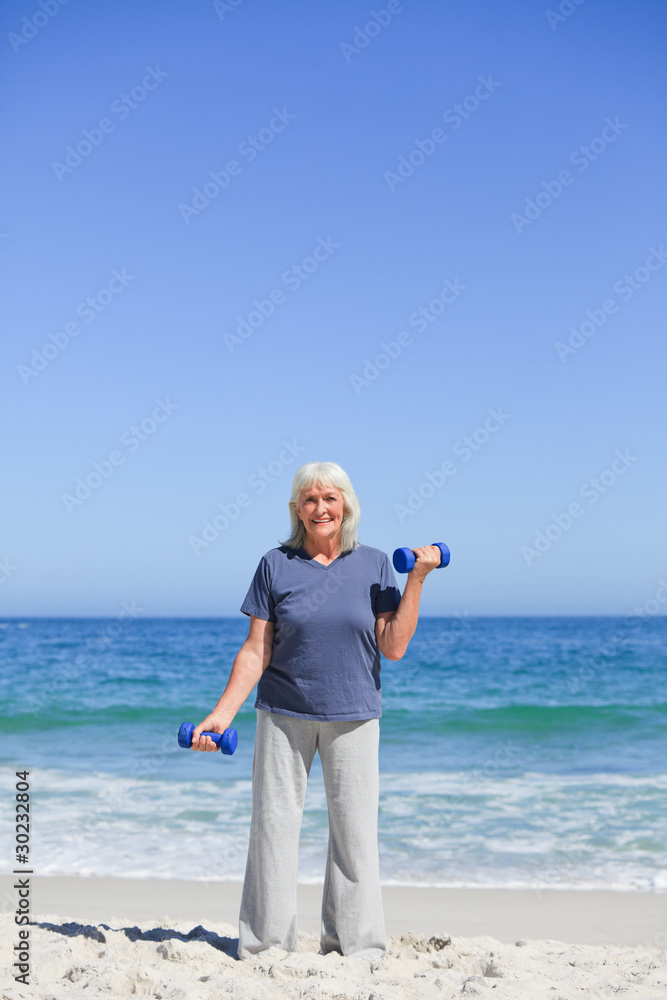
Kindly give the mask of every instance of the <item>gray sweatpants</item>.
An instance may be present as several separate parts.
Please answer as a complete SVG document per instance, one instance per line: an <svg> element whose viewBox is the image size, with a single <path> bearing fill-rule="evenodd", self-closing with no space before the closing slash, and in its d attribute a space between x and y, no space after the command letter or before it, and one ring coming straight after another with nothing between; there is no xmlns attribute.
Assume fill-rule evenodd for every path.
<svg viewBox="0 0 667 1000"><path fill-rule="evenodd" d="M329 818L329 843L323 894L320 943L323 954L332 950L369 959L381 957L387 946L380 884L377 833L379 785L378 763L379 719L350 722L320 721L277 715L258 709L253 763L252 814L249 849L240 910L238 958L248 958L276 946L287 951L297 951L297 893L298 847L307 779L317 749L321 758Z"/></svg>

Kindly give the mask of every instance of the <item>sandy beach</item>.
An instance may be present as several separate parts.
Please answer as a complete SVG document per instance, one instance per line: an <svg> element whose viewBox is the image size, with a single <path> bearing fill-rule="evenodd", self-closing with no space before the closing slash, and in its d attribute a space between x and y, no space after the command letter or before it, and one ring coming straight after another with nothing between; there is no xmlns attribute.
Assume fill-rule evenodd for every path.
<svg viewBox="0 0 667 1000"><path fill-rule="evenodd" d="M667 895L637 893L385 887L383 891L389 941L388 956L374 963L333 954L319 956L318 921L321 886L299 886L300 951L291 955L275 948L268 955L243 963L235 959L240 883L134 879L36 877L31 885L30 972L28 986L3 973L2 1000L153 996L161 1000L231 996L249 998L331 997L340 1000L401 1000L486 994L492 988L497 998L603 998L621 995L628 999L657 1000L667 995ZM18 940L11 906L13 878L1 878L5 955Z"/></svg>

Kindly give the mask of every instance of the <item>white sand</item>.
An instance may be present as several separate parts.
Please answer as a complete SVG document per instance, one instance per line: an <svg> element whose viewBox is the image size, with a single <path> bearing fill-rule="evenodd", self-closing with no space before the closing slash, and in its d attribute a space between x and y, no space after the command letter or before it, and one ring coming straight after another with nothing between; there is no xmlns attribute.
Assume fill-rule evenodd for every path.
<svg viewBox="0 0 667 1000"><path fill-rule="evenodd" d="M552 892L535 893L507 890L443 890L387 888L384 892L389 931L401 924L406 933L390 938L388 956L375 964L338 955L319 956L317 934L302 934L296 955L274 949L268 956L241 963L235 959L237 926L219 919L237 907L240 885L216 884L110 879L40 879L34 879L30 987L13 981L6 959L17 938L12 912L2 912L3 967L0 995L4 1000L73 1000L151 996L165 1000L230 997L285 1000L301 997L376 1000L424 1000L477 995L509 1000L596 998L663 1000L667 997L667 896L645 894ZM527 925L536 919L542 930L549 924L566 932L563 936L597 940L607 930L616 943L582 943L526 933L519 939L490 932ZM307 931L317 930L316 907L322 888L300 887L300 921ZM422 930L407 932L419 904ZM188 913L198 903L206 913L193 920ZM11 891L11 878L2 878L0 888ZM470 927L464 936L457 933L462 923ZM57 896L59 917L50 906ZM218 921L206 915L217 909ZM456 914L456 902L465 913Z"/></svg>

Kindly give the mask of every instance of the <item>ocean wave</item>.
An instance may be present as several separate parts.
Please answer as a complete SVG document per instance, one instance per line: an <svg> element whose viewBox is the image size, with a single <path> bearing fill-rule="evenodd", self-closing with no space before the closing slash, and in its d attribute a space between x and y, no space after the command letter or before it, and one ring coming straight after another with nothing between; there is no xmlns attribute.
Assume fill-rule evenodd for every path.
<svg viewBox="0 0 667 1000"><path fill-rule="evenodd" d="M533 888L614 888L620 890L666 892L667 846L664 836L664 809L667 775L617 775L602 773L579 776L538 773L500 777L431 771L416 774L384 773L381 777L379 840L382 877L385 884ZM205 776L181 782L164 773L127 778L97 770L74 772L47 767L31 772L33 795L38 807L33 835L34 867L43 875L66 874L172 878L213 881L242 879L245 867L251 807L251 782L208 767ZM314 770L308 786L301 837L300 880L321 882L326 861L328 829L325 794L321 774ZM0 788L10 793L15 778L12 770L0 771ZM0 825L0 834L10 834L7 818Z"/></svg>

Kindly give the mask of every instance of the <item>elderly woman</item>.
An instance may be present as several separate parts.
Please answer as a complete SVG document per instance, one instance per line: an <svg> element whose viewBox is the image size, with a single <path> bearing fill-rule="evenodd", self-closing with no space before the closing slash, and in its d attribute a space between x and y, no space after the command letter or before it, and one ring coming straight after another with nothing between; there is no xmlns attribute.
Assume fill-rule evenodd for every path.
<svg viewBox="0 0 667 1000"><path fill-rule="evenodd" d="M388 556L378 549L360 544L356 533L361 509L348 476L338 464L309 462L295 472L289 506L292 530L289 540L262 556L241 610L250 617L249 634L234 661L228 683L213 712L193 730L193 749L207 752L217 749L204 730L223 733L257 683L257 721L253 764L250 842L240 911L238 957L243 960L275 946L288 951L297 951L297 888L298 844L308 775L316 751L320 754L328 807L329 839L321 918L320 949L374 960L386 952L386 938L380 885L377 836L379 719L381 715L380 652L393 661L402 657L416 628L422 586L426 575L440 563L440 551L434 545L415 549L416 562L401 597Z"/></svg>

